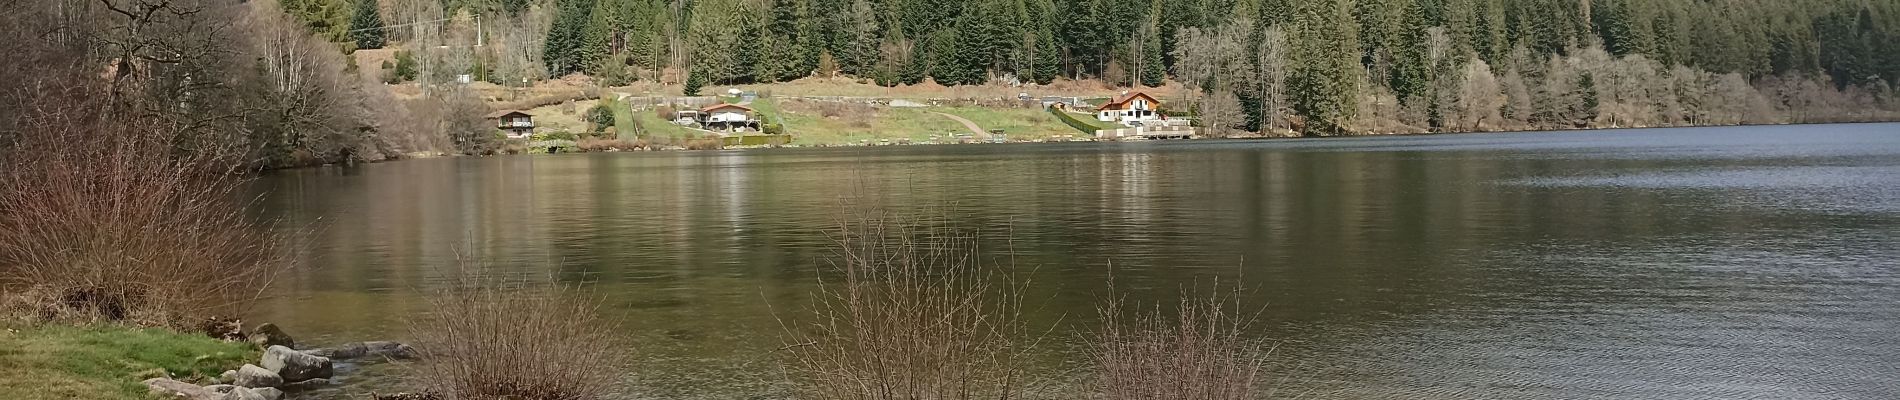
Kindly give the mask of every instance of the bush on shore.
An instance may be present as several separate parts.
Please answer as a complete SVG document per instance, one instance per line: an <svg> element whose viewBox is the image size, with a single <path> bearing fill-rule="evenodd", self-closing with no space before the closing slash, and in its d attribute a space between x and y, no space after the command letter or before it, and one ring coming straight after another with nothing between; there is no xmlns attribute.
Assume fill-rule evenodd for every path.
<svg viewBox="0 0 1900 400"><path fill-rule="evenodd" d="M1027 396L1026 374L1018 363L1027 349L1016 344L1027 336L1020 317L1020 290L1009 271L983 260L974 233L945 228L907 228L905 224L879 215L842 222L833 234L835 257L827 274L838 280L825 283L808 322L785 322L788 342L786 364L803 399L1015 399Z"/></svg>
<svg viewBox="0 0 1900 400"><path fill-rule="evenodd" d="M1248 319L1238 311L1238 291L1230 295L1216 294L1202 299L1184 294L1171 317L1157 304L1146 310L1130 310L1119 297L1106 300L1100 308L1104 327L1089 341L1087 354L1094 373L1092 379L1093 391L1106 400L1171 399L1243 400L1263 398L1267 391L1263 383L1263 370L1268 351L1257 341L1248 339L1243 332Z"/></svg>
<svg viewBox="0 0 1900 400"><path fill-rule="evenodd" d="M430 312L412 321L409 329L419 360L410 369L408 379L419 388L444 400L485 399L549 400L588 400L604 398L618 392L625 372L620 336L611 324L599 317L599 304L577 289L558 285L512 284L492 278L484 278L480 268L463 268L461 284L430 296Z"/></svg>
<svg viewBox="0 0 1900 400"><path fill-rule="evenodd" d="M56 89L29 93L26 110L15 118L34 129L17 131L0 153L0 282L11 291L14 315L37 319L101 321L191 329L209 318L238 316L288 264L269 225L247 216L240 165L213 143L180 141L175 123L140 111L139 106L111 102L100 87L69 83Z"/></svg>

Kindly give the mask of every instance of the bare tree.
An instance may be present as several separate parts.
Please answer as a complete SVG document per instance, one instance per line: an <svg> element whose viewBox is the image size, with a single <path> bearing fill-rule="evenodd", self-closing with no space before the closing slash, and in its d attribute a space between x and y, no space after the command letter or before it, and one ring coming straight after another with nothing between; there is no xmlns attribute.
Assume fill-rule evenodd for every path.
<svg viewBox="0 0 1900 400"><path fill-rule="evenodd" d="M543 61L547 33L551 24L552 16L541 8L533 8L511 18L496 19L493 35L496 39L497 54L496 71L500 79L510 85L522 82L537 80L545 76L546 68Z"/></svg>
<svg viewBox="0 0 1900 400"><path fill-rule="evenodd" d="M1255 75L1245 44L1250 36L1252 21L1241 19L1211 30L1192 28L1182 28L1177 35L1175 75L1186 91L1182 96L1192 109L1198 110L1201 125L1211 135L1224 135L1233 131L1240 125L1229 118L1235 115L1244 115L1234 91L1257 83L1259 77Z"/></svg>
<svg viewBox="0 0 1900 400"><path fill-rule="evenodd" d="M1203 130L1203 134L1212 137L1225 137L1243 130L1245 115L1238 98L1232 91L1220 91L1205 97L1203 101L1199 103L1198 121Z"/></svg>
<svg viewBox="0 0 1900 400"><path fill-rule="evenodd" d="M369 141L368 110L362 100L360 82L343 73L344 57L331 46L306 32L288 16L268 3L257 3L248 11L243 27L248 54L259 65L256 86L247 90L253 97L249 119L253 140L267 166L299 165L355 159L381 159L381 154Z"/></svg>
<svg viewBox="0 0 1900 400"><path fill-rule="evenodd" d="M1534 111L1533 100L1531 96L1531 90L1525 79L1517 69L1513 68L1506 71L1505 75L1501 78L1499 83L1505 97L1505 102L1501 114L1505 121L1514 126L1520 126L1529 122Z"/></svg>
<svg viewBox="0 0 1900 400"><path fill-rule="evenodd" d="M1261 102L1261 131L1266 132L1271 131L1275 132L1291 128L1288 117L1286 90L1288 44L1285 32L1275 25L1262 33L1256 56L1258 75L1259 98Z"/></svg>
<svg viewBox="0 0 1900 400"><path fill-rule="evenodd" d="M1489 65L1482 60L1474 58L1463 66L1455 78L1458 82L1454 100L1451 111L1446 113L1446 126L1469 131L1485 131L1487 122L1494 127L1501 118L1500 111L1505 102L1498 82L1491 72Z"/></svg>

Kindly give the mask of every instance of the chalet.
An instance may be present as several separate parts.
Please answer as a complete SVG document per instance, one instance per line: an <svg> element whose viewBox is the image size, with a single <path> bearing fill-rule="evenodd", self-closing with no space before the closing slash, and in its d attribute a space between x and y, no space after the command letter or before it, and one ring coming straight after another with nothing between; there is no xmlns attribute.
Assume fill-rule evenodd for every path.
<svg viewBox="0 0 1900 400"><path fill-rule="evenodd" d="M1097 116L1099 121L1116 123L1127 126L1137 126L1150 125L1163 119L1159 111L1160 102L1150 95L1140 92L1130 92L1117 97L1097 109Z"/></svg>
<svg viewBox="0 0 1900 400"><path fill-rule="evenodd" d="M532 120L533 115L518 110L501 110L486 116L487 120L495 121L497 129L504 131L509 138L527 138L533 135L535 126Z"/></svg>
<svg viewBox="0 0 1900 400"><path fill-rule="evenodd" d="M716 104L700 109L701 124L704 129L724 132L755 131L759 130L759 121L753 116L757 113L748 107L732 104Z"/></svg>

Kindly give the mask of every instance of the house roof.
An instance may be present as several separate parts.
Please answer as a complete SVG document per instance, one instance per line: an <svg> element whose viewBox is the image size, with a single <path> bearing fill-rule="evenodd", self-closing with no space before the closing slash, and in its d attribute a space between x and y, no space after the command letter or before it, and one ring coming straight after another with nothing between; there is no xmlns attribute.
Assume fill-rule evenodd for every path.
<svg viewBox="0 0 1900 400"><path fill-rule="evenodd" d="M700 109L700 111L709 113L716 110L728 108L735 108L743 110L747 112L753 112L754 110L744 106L733 104L717 104L709 106Z"/></svg>
<svg viewBox="0 0 1900 400"><path fill-rule="evenodd" d="M534 115L518 110L501 110L488 114L485 118L494 119L517 114L524 116L532 117Z"/></svg>
<svg viewBox="0 0 1900 400"><path fill-rule="evenodd" d="M1126 104L1131 101L1138 98L1143 98L1158 107L1161 102L1157 99L1143 92L1130 92L1130 93L1118 96L1109 102L1102 105L1099 110L1117 110L1125 108Z"/></svg>

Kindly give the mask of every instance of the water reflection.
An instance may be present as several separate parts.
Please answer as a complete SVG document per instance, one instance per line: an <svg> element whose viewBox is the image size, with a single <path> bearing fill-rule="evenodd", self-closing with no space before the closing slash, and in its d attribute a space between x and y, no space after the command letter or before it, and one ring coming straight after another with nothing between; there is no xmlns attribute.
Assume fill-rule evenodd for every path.
<svg viewBox="0 0 1900 400"><path fill-rule="evenodd" d="M1900 125L1841 125L1277 141L1035 145L617 154L424 160L282 173L267 181L269 211L299 226L317 226L295 249L305 268L283 282L289 296L268 304L255 318L279 322L319 342L400 336L402 316L419 311L416 289L439 285L453 274L457 253L483 258L497 274L587 283L609 295L611 312L642 345L641 388L658 398L729 398L782 393L766 352L778 346L779 316L803 304L828 249L823 231L848 207L941 212L962 226L990 231L1022 266L1036 266L1037 320L1063 324L1064 336L1089 326L1111 262L1118 267L1116 283L1140 300L1160 300L1218 277L1257 288L1248 301L1265 306L1259 334L1284 341L1275 372L1318 398L1894 398L1893 370L1899 370L1900 272L1892 261L1900 254Z"/></svg>

